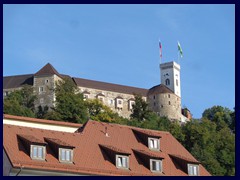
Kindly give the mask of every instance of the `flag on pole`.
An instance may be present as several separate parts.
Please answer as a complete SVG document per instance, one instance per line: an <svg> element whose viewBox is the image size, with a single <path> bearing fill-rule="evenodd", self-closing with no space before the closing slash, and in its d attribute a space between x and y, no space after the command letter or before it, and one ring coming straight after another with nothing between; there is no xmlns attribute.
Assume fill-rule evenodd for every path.
<svg viewBox="0 0 240 180"><path fill-rule="evenodd" d="M178 40L178 50L182 59L183 55L183 54L181 46Z"/></svg>
<svg viewBox="0 0 240 180"><path fill-rule="evenodd" d="M160 53L160 58L162 58L162 45L159 39L159 43Z"/></svg>

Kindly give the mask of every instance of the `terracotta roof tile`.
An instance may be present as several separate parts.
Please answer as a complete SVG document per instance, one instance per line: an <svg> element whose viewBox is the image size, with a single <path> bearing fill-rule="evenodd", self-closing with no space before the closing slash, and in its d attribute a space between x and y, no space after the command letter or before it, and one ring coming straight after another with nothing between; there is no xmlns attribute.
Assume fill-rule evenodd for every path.
<svg viewBox="0 0 240 180"><path fill-rule="evenodd" d="M164 159L166 155L165 154L161 152L152 151L148 150L150 151L142 150L133 149L133 151L139 153L139 154L143 154L150 157L155 158L157 158Z"/></svg>
<svg viewBox="0 0 240 180"><path fill-rule="evenodd" d="M148 147L139 142L132 131L132 127L115 124L104 123L95 121L89 120L84 126L80 132L70 133L32 128L10 125L3 125L3 145L13 167L19 168L23 166L27 169L34 169L74 173L106 175L123 175L148 176L152 175L185 176L188 174L178 166L168 154L180 155L189 159L195 159L170 133L161 131L147 130L143 130L153 133L158 133L161 137L160 145L161 147L161 151L154 152L149 150ZM70 145L74 146L74 156L73 158L74 164L68 164L60 163L58 159L47 144L46 146L47 152L46 157L46 161L40 161L32 160L24 150L19 150L16 134L21 134L34 136L38 139L50 138L57 139ZM101 151L99 144L101 144L115 151L131 153L129 157L129 170L118 169L114 164L107 159ZM162 174L156 173L152 173L147 167L140 164L134 153L134 149L149 155L162 157L164 154L164 158L162 162L164 171ZM199 165L200 171L200 175L210 175L202 165ZM109 136L106 136L105 131L106 126L107 128L107 132ZM135 129L142 130L139 128L133 128Z"/></svg>
<svg viewBox="0 0 240 180"><path fill-rule="evenodd" d="M117 153L129 155L132 153L119 149L119 148L108 145L105 145L99 144L100 147L104 147L103 148L114 152Z"/></svg>
<svg viewBox="0 0 240 180"><path fill-rule="evenodd" d="M31 143L42 144L48 144L44 141L39 139L32 135L17 134L18 137L22 139Z"/></svg>
<svg viewBox="0 0 240 180"><path fill-rule="evenodd" d="M44 138L48 143L52 143L58 145L60 147L67 147L74 148L76 147L72 145L62 141L63 140L61 140L54 138Z"/></svg>

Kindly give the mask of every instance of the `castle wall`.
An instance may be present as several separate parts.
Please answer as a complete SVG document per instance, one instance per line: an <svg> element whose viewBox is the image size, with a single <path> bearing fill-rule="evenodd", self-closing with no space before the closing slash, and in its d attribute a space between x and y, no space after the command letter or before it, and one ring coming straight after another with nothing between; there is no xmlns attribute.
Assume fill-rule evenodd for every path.
<svg viewBox="0 0 240 180"><path fill-rule="evenodd" d="M84 98L95 99L97 98L102 101L104 105L107 105L112 110L115 112L117 112L120 116L128 118L132 112L132 103L134 103L133 98L134 100L134 95L132 94L127 94L115 92L108 91L90 88L89 88L78 86L79 89L82 94L83 92ZM146 102L146 97L144 97L143 98ZM121 101L121 104L119 104L119 101Z"/></svg>
<svg viewBox="0 0 240 180"><path fill-rule="evenodd" d="M180 120L181 118L181 98L175 95L176 94L164 93L159 93L161 94L149 95L148 97L148 101L150 109L157 113L160 116L166 116L170 119L175 120Z"/></svg>

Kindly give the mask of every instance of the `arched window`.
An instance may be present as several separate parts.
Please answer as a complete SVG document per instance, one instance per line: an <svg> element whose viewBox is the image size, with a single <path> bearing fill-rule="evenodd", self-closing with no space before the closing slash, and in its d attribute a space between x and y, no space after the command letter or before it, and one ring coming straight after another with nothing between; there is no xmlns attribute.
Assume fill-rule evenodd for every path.
<svg viewBox="0 0 240 180"><path fill-rule="evenodd" d="M165 82L166 85L170 85L170 80L168 79L166 79Z"/></svg>

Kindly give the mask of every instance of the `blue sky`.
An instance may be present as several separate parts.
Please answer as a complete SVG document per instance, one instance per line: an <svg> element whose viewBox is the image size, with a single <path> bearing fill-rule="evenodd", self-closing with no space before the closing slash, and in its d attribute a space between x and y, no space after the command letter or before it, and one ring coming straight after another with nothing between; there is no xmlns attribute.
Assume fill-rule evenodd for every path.
<svg viewBox="0 0 240 180"><path fill-rule="evenodd" d="M181 43L184 57L180 59L181 71L181 84L182 106L188 107L195 118L200 118L204 110L215 105L220 105L231 109L235 108L235 5L193 5L169 5L165 4L153 5L48 5L9 5L3 5L3 76L35 73L49 62L62 74L67 74L71 76L119 84L144 88L148 89L160 83L159 56L159 49L158 42L160 37L162 44L163 62L178 61L177 40Z"/></svg>

